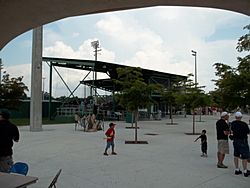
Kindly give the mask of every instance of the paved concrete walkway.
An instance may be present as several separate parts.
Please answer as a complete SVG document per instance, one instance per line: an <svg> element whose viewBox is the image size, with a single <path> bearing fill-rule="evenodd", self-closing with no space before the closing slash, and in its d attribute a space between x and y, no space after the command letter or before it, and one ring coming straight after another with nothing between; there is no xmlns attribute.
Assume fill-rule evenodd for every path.
<svg viewBox="0 0 250 188"><path fill-rule="evenodd" d="M178 116L174 121L179 125L167 125L168 119L157 121L145 121L139 122L138 139L150 142L146 145L132 145L124 144L125 140L134 140L134 129L124 129L131 124L123 122L117 122L116 149L118 156L103 156L103 152L105 145L104 132L102 131L92 133L88 132L84 132L79 128L78 132L74 130L74 124L52 125L43 125L44 132L29 132L29 127L20 127L21 137L20 142L15 144L14 153L14 160L27 162L30 167L29 175L39 177L39 181L30 188L42 188L47 187L59 169L63 168L57 184L59 188L163 188L167 187L172 188L220 188L224 187L231 188L250 188L250 177L247 178L242 175L236 176L234 174L232 142L230 145L231 153L225 157L225 164L230 167L227 169L218 169L216 166L216 160L217 144L215 134L215 121L220 117L216 116L202 116L203 122L196 122L196 131L200 133L202 129L206 129L208 138L208 157L204 158L200 157L200 142L194 143L196 136L183 134L188 132L192 132L192 123L191 116L186 118ZM159 135L144 135L148 133L153 133ZM248 121L249 117L244 116L244 120ZM104 127L108 128L108 122L106 122Z"/></svg>

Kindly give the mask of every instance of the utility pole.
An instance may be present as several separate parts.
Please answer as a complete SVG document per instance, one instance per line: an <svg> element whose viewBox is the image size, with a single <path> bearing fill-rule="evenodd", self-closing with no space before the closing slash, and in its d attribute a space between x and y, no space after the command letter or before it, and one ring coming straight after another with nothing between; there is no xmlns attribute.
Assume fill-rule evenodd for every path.
<svg viewBox="0 0 250 188"><path fill-rule="evenodd" d="M197 52L193 50L191 50L192 54L193 57L194 55L195 59L195 76L194 74L195 78L195 87L197 87Z"/></svg>
<svg viewBox="0 0 250 188"><path fill-rule="evenodd" d="M195 88L197 88L197 52L193 50L191 50L192 54L193 57L194 55L195 59L195 76L194 74L195 78ZM193 109L194 110L193 113L193 134L195 134L195 110Z"/></svg>

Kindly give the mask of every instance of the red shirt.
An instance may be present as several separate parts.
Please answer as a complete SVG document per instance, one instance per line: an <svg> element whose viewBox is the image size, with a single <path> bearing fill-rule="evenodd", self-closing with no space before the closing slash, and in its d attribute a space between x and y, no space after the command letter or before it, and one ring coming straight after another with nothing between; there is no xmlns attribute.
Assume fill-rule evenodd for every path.
<svg viewBox="0 0 250 188"><path fill-rule="evenodd" d="M114 128L110 128L106 131L105 135L110 138L107 138L107 141L113 141L115 136L115 132Z"/></svg>

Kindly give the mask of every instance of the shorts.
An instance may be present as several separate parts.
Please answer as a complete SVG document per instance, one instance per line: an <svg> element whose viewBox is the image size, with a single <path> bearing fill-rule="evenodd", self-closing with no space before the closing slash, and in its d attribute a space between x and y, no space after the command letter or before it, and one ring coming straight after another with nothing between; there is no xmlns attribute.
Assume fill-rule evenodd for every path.
<svg viewBox="0 0 250 188"><path fill-rule="evenodd" d="M107 144L106 148L110 148L110 146L114 147L114 141L107 141Z"/></svg>
<svg viewBox="0 0 250 188"><path fill-rule="evenodd" d="M12 156L6 156L4 157L0 157L0 172L4 172L8 173L10 169L13 164L13 161Z"/></svg>
<svg viewBox="0 0 250 188"><path fill-rule="evenodd" d="M229 154L229 145L228 140L218 140L218 152L222 154Z"/></svg>
<svg viewBox="0 0 250 188"><path fill-rule="evenodd" d="M234 152L234 156L242 159L248 159L250 158L249 149L248 141L246 140L241 140L235 139L233 142Z"/></svg>

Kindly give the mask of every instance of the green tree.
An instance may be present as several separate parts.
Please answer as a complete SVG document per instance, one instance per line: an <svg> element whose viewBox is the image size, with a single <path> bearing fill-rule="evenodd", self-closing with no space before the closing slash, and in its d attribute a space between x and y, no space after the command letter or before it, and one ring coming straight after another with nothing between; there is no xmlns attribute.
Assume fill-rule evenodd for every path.
<svg viewBox="0 0 250 188"><path fill-rule="evenodd" d="M239 74L238 80L239 82L238 86L240 95L242 97L243 101L243 105L250 106L250 63L250 53L249 55L250 47L250 24L242 28L248 30L248 33L239 38L236 49L239 51L237 52L247 52L247 55L244 57L243 58L239 57L237 59L239 63L237 70Z"/></svg>
<svg viewBox="0 0 250 188"><path fill-rule="evenodd" d="M213 92L211 93L214 101L218 104L218 106L224 110L229 110L235 108L235 106L238 106L241 102L241 98L238 92L237 91L238 89L237 84L238 76L236 70L230 66L220 63L215 63L214 66L216 70L215 75L219 77L219 79L217 80L212 80L215 81L215 86L217 86L217 89Z"/></svg>
<svg viewBox="0 0 250 188"><path fill-rule="evenodd" d="M172 87L168 89L167 88L163 89L163 91L161 93L161 100L162 102L167 104L169 106L169 110L170 112L169 117L171 122L169 123L173 125L174 124L173 119L173 104L174 106L176 102L175 101L175 94Z"/></svg>
<svg viewBox="0 0 250 188"><path fill-rule="evenodd" d="M160 88L160 86L155 84L148 84L144 82L143 77L141 70L141 68L137 68L127 67L125 68L117 68L118 77L115 81L116 84L121 87L121 90L115 96L116 99L119 104L134 115L135 119L135 143L139 142L138 141L137 134L138 125L137 127L138 117L138 108L147 108L151 104L154 102L151 97L151 94L156 91Z"/></svg>
<svg viewBox="0 0 250 188"><path fill-rule="evenodd" d="M14 109L18 109L20 102L20 100L26 98L27 96L25 92L28 91L28 87L22 82L23 78L22 76L18 77L10 77L10 75L5 72L4 73L1 81L0 88L0 108Z"/></svg>
<svg viewBox="0 0 250 188"><path fill-rule="evenodd" d="M161 101L169 106L170 115L169 113L170 119L170 124L174 125L173 116L173 106L176 106L176 96L181 92L182 88L180 88L179 84L181 81L185 81L182 79L178 79L176 80L172 80L172 81L169 88L166 88L162 87L161 94Z"/></svg>
<svg viewBox="0 0 250 188"><path fill-rule="evenodd" d="M232 110L239 106L244 107L249 106L250 102L250 73L249 75L250 67L250 57L249 53L244 57L238 57L237 59L239 63L236 68L230 66L222 63L215 63L214 66L216 70L215 75L220 78L214 81L217 88L211 94L213 100L217 105L226 110ZM248 30L248 33L239 38L236 49L240 52L246 52L250 51L250 25L248 25L243 28Z"/></svg>
<svg viewBox="0 0 250 188"><path fill-rule="evenodd" d="M250 51L250 24L246 26L242 29L244 29L248 30L248 33L242 36L238 39L238 41L236 49L240 52L246 51Z"/></svg>
<svg viewBox="0 0 250 188"><path fill-rule="evenodd" d="M205 87L201 86L197 86L193 81L191 78L194 75L190 74L189 74L187 80L183 80L178 83L178 87L183 89L182 90L181 92L176 93L176 103L180 105L185 105L185 109L190 111L191 113L192 111L193 119L193 129L192 134L196 134L195 129L195 117L196 113L195 110L198 106L200 108L208 105L210 100L209 99L208 95L206 95L204 90L202 89Z"/></svg>

